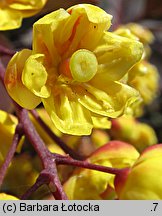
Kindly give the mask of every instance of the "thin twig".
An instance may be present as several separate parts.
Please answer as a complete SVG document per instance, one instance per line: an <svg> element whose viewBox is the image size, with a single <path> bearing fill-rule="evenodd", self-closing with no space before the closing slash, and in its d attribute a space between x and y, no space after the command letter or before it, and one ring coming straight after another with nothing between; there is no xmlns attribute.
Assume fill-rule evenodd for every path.
<svg viewBox="0 0 162 216"><path fill-rule="evenodd" d="M6 172L14 156L14 154L16 150L18 144L23 134L22 131L22 125L20 124L18 124L15 130L15 132L11 146L5 158L5 160L0 169L0 186L2 185Z"/></svg>
<svg viewBox="0 0 162 216"><path fill-rule="evenodd" d="M19 119L19 120L22 124L22 126L24 130L24 132L33 146L35 150L38 154L43 164L43 167L47 167L46 160L46 156L47 156L49 151L48 150L42 139L41 139L34 126L30 120L28 115L28 111L27 110L20 107L19 105L15 104L17 115Z"/></svg>
<svg viewBox="0 0 162 216"><path fill-rule="evenodd" d="M78 154L72 149L68 146L57 136L53 133L53 132L45 123L40 117L36 111L37 110L32 110L30 111L33 116L39 123L46 132L60 147L68 154L73 158L79 160L83 160L83 157L82 157Z"/></svg>
<svg viewBox="0 0 162 216"><path fill-rule="evenodd" d="M75 160L69 157L63 156L65 157L61 157L54 155L53 155L56 161L57 165L66 164L66 165L70 165L82 168L90 169L99 171L103 172L117 175L121 173L124 169L128 169L126 168L120 169L116 168L108 167L103 166L90 163L87 161L81 161Z"/></svg>
<svg viewBox="0 0 162 216"><path fill-rule="evenodd" d="M28 199L28 196L29 198L32 194L33 193L40 187L44 184L48 183L48 181L45 177L40 174L35 183L36 184L34 184L21 196L21 200L25 200Z"/></svg>

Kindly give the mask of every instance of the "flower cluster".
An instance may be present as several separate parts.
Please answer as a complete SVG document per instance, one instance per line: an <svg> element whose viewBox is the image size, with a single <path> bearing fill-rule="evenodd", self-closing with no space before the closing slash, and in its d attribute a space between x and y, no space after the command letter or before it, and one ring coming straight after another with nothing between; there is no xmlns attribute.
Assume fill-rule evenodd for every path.
<svg viewBox="0 0 162 216"><path fill-rule="evenodd" d="M157 68L148 61L151 54L151 49L149 45L153 42L154 38L153 34L146 28L138 24L133 23L129 23L129 24L122 26L114 32L118 35L121 35L130 38L135 38L141 42L142 44L143 42L144 50L143 55L141 60L130 69L127 76L124 81L130 86L138 90L142 98L141 103L139 100L139 104L134 106L133 108L134 114L138 116L142 115L143 111L143 106L151 103L157 95L158 91L159 83L159 74Z"/></svg>
<svg viewBox="0 0 162 216"><path fill-rule="evenodd" d="M9 63L6 71L5 84L9 94L15 101L23 107L29 109L33 109L43 101L44 106L56 127L63 133L78 135L83 135L90 134L93 127L110 128L110 123L107 117L115 118L123 114L129 106L140 98L138 91L126 84L119 81L128 71L131 67L141 59L143 52L143 46L139 41L117 35L113 33L107 32L111 24L111 16L98 7L87 4L82 4L71 7L67 11L60 9L45 16L35 23L33 29L33 50L25 49L15 54Z"/></svg>
<svg viewBox="0 0 162 216"><path fill-rule="evenodd" d="M64 185L64 189L67 194L69 199L76 199L74 200L81 199L112 199L116 198L114 187L114 175L106 173L102 173L98 171L83 169L85 168L79 168L74 171L72 176L66 181ZM112 141L95 151L87 160L89 162L115 168L120 168L131 167L139 156L139 154L136 149L132 146L126 143L118 141Z"/></svg>

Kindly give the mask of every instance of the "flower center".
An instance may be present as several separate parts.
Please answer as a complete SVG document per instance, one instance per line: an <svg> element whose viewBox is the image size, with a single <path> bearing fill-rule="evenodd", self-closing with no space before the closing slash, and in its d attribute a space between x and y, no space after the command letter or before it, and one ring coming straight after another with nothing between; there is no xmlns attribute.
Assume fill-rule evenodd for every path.
<svg viewBox="0 0 162 216"><path fill-rule="evenodd" d="M61 74L63 74L69 78L76 80L74 81L82 82L86 82L90 80L94 77L97 72L98 64L96 57L91 51L84 49L80 49L73 53L73 54L70 59L67 59L63 62L61 64L59 68Z"/></svg>
<svg viewBox="0 0 162 216"><path fill-rule="evenodd" d="M72 74L73 79L79 82L86 82L90 80L94 77L97 72L98 63L95 55L90 51L83 49L81 49L77 51L71 56L69 64L70 66L71 76Z"/></svg>

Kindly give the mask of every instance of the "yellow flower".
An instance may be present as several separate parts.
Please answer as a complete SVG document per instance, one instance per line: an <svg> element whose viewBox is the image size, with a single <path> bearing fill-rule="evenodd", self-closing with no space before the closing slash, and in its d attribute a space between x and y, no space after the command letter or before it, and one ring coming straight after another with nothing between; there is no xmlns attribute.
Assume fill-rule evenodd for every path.
<svg viewBox="0 0 162 216"><path fill-rule="evenodd" d="M48 0L1 0L0 3L0 21L1 19L0 26L0 30L9 30L19 28L21 25L23 17L24 18L32 16L40 11L43 7L47 1Z"/></svg>
<svg viewBox="0 0 162 216"><path fill-rule="evenodd" d="M4 193L0 193L0 200L18 200L18 198L14 196Z"/></svg>
<svg viewBox="0 0 162 216"><path fill-rule="evenodd" d="M150 44L154 41L154 36L151 31L147 28L139 24L135 23L128 23L128 24L120 26L115 32L116 34L129 37L132 37L133 34L144 46L144 49L143 58L147 58L149 57L151 53L151 49L149 45Z"/></svg>
<svg viewBox="0 0 162 216"><path fill-rule="evenodd" d="M114 32L115 34L126 37L127 38L133 38L143 43L144 47L144 51L143 55L142 60L133 66L121 81L121 82L125 83L139 91L140 94L142 98L141 103L139 100L139 103L132 106L135 115L138 116L142 115L143 109L143 105L150 104L153 100L157 94L159 85L159 76L157 68L153 65L148 62L148 57L149 57L151 53L151 48L150 50L149 44L153 42L154 38L153 34L146 28L138 24L133 23L129 23L129 24L122 26Z"/></svg>
<svg viewBox="0 0 162 216"><path fill-rule="evenodd" d="M5 156L6 156L10 146L12 144L13 134L14 136L16 126L18 121L17 120L14 116L9 114L4 111L0 110L0 138L1 142L0 143L0 165L1 165L5 158ZM23 141L23 139L22 138L17 148L17 151L19 151L21 147L21 145Z"/></svg>
<svg viewBox="0 0 162 216"><path fill-rule="evenodd" d="M117 193L118 193L119 199L138 200L161 200L162 198L162 174L161 176L162 170L162 144L157 144L146 149L142 154L137 160L133 167L125 173L125 176L117 176L115 180L115 185Z"/></svg>
<svg viewBox="0 0 162 216"><path fill-rule="evenodd" d="M20 105L28 109L32 109L42 102L44 106L55 125L61 132L76 135L85 135L90 134L93 127L97 127L110 128L110 123L106 117L115 118L123 113L127 107L139 99L139 95L137 91L129 86L124 84L119 81L135 63L139 61L143 52L143 47L141 43L135 40L122 37L107 31L111 24L111 16L101 9L95 6L87 4L80 4L69 8L66 12L64 9L60 9L45 16L39 20L34 24L33 35L33 51L25 49L15 54L8 65L5 78L6 87L11 97Z"/></svg>
<svg viewBox="0 0 162 216"><path fill-rule="evenodd" d="M37 170L34 167L32 163L32 157L25 153L24 154L18 155L19 156L13 158L12 163L8 170L2 185L2 191L6 189L7 188L10 192L11 193L19 197L29 188L34 184L39 174Z"/></svg>
<svg viewBox="0 0 162 216"><path fill-rule="evenodd" d="M114 188L114 175L97 171L85 169L83 168L77 168L69 179L65 182L64 187L64 189L69 199L102 199L102 193L107 190L108 187ZM136 149L132 146L126 143L118 141L112 141L98 149L87 159L87 161L92 163L109 167L120 168L129 167L133 165L136 160L139 156L139 154Z"/></svg>
<svg viewBox="0 0 162 216"><path fill-rule="evenodd" d="M139 91L141 96L142 96L143 102L143 104L147 104L151 103L157 94L159 85L159 76L157 68L155 66L144 60L143 60L138 63L129 71L128 75L128 79L127 83L134 88Z"/></svg>
<svg viewBox="0 0 162 216"><path fill-rule="evenodd" d="M127 142L131 144L136 147L136 148L139 152L143 151L146 147L153 145L157 143L157 138L154 130L148 125L144 123L141 123L131 116L125 116L112 120L112 127L110 131L111 136L115 139Z"/></svg>

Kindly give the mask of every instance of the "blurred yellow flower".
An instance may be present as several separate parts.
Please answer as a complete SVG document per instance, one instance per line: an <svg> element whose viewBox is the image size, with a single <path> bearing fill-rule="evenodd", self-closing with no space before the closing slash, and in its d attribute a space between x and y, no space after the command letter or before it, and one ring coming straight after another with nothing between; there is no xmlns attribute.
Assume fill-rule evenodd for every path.
<svg viewBox="0 0 162 216"><path fill-rule="evenodd" d="M143 60L138 63L129 71L128 75L128 79L127 83L134 88L139 91L141 96L142 96L143 102L143 104L147 104L151 103L157 94L159 85L159 76L157 68L155 66L144 60Z"/></svg>
<svg viewBox="0 0 162 216"><path fill-rule="evenodd" d="M21 25L23 17L24 18L32 16L40 11L44 6L47 1L48 0L1 0L0 3L0 21L1 19L0 26L0 30L9 30L19 28Z"/></svg>
<svg viewBox="0 0 162 216"><path fill-rule="evenodd" d="M18 200L18 198L14 196L4 193L0 193L0 200Z"/></svg>
<svg viewBox="0 0 162 216"><path fill-rule="evenodd" d="M151 51L151 49L149 45L154 41L154 36L150 30L144 26L141 25L136 23L128 23L128 24L120 26L115 32L116 34L129 37L132 37L133 34L144 46L143 60L149 57L150 57Z"/></svg>
<svg viewBox="0 0 162 216"><path fill-rule="evenodd" d="M115 185L117 193L118 193L119 199L130 200L161 200L162 198L162 174L161 176L162 170L162 144L157 144L146 149L142 154L137 160L132 168L125 173L125 177L123 176L117 176L115 180ZM121 180L125 178L124 182Z"/></svg>
<svg viewBox="0 0 162 216"><path fill-rule="evenodd" d="M143 151L146 147L153 145L157 143L157 138L155 132L152 127L144 123L142 123L136 120L134 117L130 116L122 116L122 117L112 120L112 127L110 131L109 131L113 139L124 141L129 143L136 147L136 148L139 152Z"/></svg>
<svg viewBox="0 0 162 216"><path fill-rule="evenodd" d="M151 49L149 45L149 44L153 42L154 38L153 34L146 28L145 27L135 23L130 23L126 25L124 25L119 28L114 32L118 35L123 36L127 38L133 38L140 41L144 46L144 52L142 58L142 60L133 66L121 81L122 82L138 90L142 98L141 103L139 100L139 103L132 106L132 109L135 115L138 116L142 115L143 111L143 106L151 103L157 95L159 86L159 74L157 68L153 65L148 62L148 59L151 53ZM129 108L127 111L130 112Z"/></svg>
<svg viewBox="0 0 162 216"><path fill-rule="evenodd" d="M32 158L30 155L23 153L25 154L18 155L18 156L13 158L12 163L8 169L7 173L3 182L2 187L1 185L2 191L6 189L7 188L10 192L11 193L19 197L29 188L34 184L36 180L39 175L38 171L35 169L32 163Z"/></svg>
<svg viewBox="0 0 162 216"><path fill-rule="evenodd" d="M33 37L33 51L25 49L15 54L8 65L5 78L6 87L11 97L20 105L28 109L32 109L42 102L44 106L55 125L61 132L76 135L86 135L90 134L93 127L111 128L107 117L115 118L123 114L126 108L139 99L139 93L133 88L119 81L135 63L140 60L143 52L143 47L141 43L133 39L122 37L107 31L111 24L111 16L101 9L95 6L87 4L80 4L72 7L67 10L60 9L45 16L39 20L34 24Z"/></svg>
<svg viewBox="0 0 162 216"><path fill-rule="evenodd" d="M113 190L114 186L114 175L93 170L86 169L82 168L77 168L69 179L65 182L64 187L64 189L69 199L73 199L75 200L80 199L84 200L85 199L102 199L102 193L107 190L107 189L110 185ZM126 143L118 141L112 141L107 144L96 150L87 160L87 161L92 163L109 167L118 168L123 168L132 166L136 160L139 156L139 154L136 149L132 146Z"/></svg>
<svg viewBox="0 0 162 216"><path fill-rule="evenodd" d="M0 110L0 142L0 165L1 165L5 158L5 156L6 156L10 146L12 143L13 136L15 132L15 130L17 123L18 123L17 118L12 115L7 113L4 111ZM23 139L22 138L17 148L17 151L21 150L18 148L20 147L21 149L21 145L23 141Z"/></svg>

